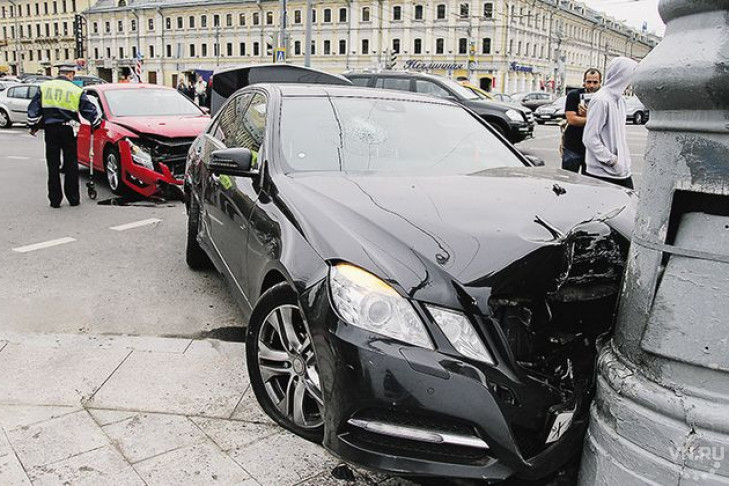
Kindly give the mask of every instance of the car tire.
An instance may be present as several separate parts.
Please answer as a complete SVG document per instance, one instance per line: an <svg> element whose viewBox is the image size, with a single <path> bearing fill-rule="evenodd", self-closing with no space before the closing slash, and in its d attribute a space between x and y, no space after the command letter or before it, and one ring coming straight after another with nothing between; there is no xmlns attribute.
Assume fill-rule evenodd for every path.
<svg viewBox="0 0 729 486"><path fill-rule="evenodd" d="M635 113L634 118L634 124L637 125L642 125L644 122L644 114L641 112L639 111Z"/></svg>
<svg viewBox="0 0 729 486"><path fill-rule="evenodd" d="M125 186L122 177L122 171L120 154L117 147L111 147L104 152L104 169L109 187L115 195L121 195L125 193Z"/></svg>
<svg viewBox="0 0 729 486"><path fill-rule="evenodd" d="M12 127L12 123L10 119L9 115L5 110L1 109L0 110L0 129L8 129Z"/></svg>
<svg viewBox="0 0 729 486"><path fill-rule="evenodd" d="M194 270L202 270L210 267L211 262L205 251L201 248L197 239L200 225L200 209L199 204L195 198L191 197L187 223L186 254L186 262L189 267Z"/></svg>
<svg viewBox="0 0 729 486"><path fill-rule="evenodd" d="M295 292L288 284L283 283L274 286L264 293L253 310L246 335L246 357L248 372L253 391L263 410L279 425L308 440L318 443L322 442L324 429L323 423L324 405L319 378L317 361L313 350L311 337L304 322Z"/></svg>

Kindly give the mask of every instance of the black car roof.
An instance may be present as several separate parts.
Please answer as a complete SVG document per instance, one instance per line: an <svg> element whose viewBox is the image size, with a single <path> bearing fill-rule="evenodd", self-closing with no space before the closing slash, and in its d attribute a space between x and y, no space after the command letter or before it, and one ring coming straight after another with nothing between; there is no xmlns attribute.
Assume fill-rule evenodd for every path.
<svg viewBox="0 0 729 486"><path fill-rule="evenodd" d="M440 80L449 79L443 76L428 73L418 72L387 71L371 73L348 73L343 76L348 78L361 77L374 77L378 76L383 77L417 77Z"/></svg>

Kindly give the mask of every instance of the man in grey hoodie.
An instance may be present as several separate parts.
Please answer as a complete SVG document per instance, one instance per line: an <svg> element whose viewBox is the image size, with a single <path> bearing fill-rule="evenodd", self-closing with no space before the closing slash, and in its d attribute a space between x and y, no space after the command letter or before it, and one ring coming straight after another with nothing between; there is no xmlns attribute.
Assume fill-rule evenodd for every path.
<svg viewBox="0 0 729 486"><path fill-rule="evenodd" d="M638 63L628 58L619 57L612 60L607 68L603 86L591 99L583 136L583 140L586 150L585 161L586 165L585 174L632 189L633 185L631 168L632 163L626 136L626 105L622 95L630 83Z"/></svg>

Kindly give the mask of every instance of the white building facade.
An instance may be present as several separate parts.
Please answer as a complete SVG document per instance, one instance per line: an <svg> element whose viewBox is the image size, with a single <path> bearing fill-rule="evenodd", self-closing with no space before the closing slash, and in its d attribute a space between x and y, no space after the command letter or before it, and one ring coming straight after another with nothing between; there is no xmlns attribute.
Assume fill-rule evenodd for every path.
<svg viewBox="0 0 729 486"><path fill-rule="evenodd" d="M394 60L394 69L421 69L457 77L467 77L488 91L516 92L543 89L561 91L567 86L580 86L583 71L589 67L603 68L612 57L622 55L642 59L660 39L634 30L570 0L499 0L489 1L437 0L428 2L387 0L321 0L314 2L312 27L311 66L335 73L384 68ZM281 1L210 0L202 4L188 0L100 0L87 13L89 65L91 72L114 81L133 68L139 50L142 56L143 81L173 85L181 76L225 66L271 62L276 47L285 47L287 62L304 64L306 1L288 1L286 41L281 41Z"/></svg>

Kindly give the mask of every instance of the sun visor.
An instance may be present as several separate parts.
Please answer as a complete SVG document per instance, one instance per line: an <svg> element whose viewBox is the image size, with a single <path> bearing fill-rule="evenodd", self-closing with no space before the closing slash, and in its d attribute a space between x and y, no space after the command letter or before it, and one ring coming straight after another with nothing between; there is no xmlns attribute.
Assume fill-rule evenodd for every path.
<svg viewBox="0 0 729 486"><path fill-rule="evenodd" d="M344 77L305 67L287 64L267 64L221 69L214 72L213 77L211 99L211 114L214 115L231 95L240 89L253 84L264 83L289 83L312 84L351 85L351 81Z"/></svg>

